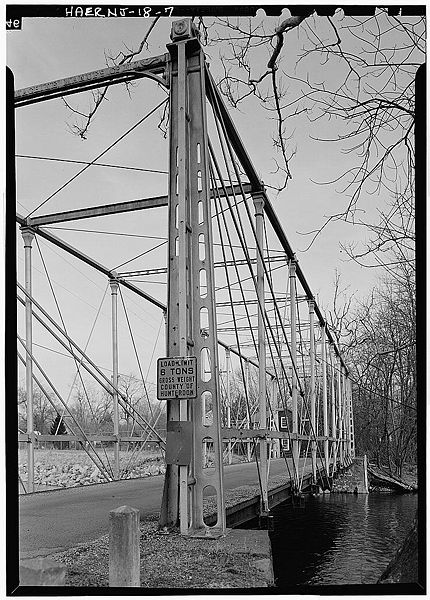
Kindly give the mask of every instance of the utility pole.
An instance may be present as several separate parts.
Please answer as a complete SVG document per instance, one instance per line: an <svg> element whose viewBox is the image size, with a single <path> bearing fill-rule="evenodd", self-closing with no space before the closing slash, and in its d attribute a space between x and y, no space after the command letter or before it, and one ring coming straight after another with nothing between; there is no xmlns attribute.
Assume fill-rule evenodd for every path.
<svg viewBox="0 0 430 600"><path fill-rule="evenodd" d="M170 56L170 136L169 187L168 298L167 357L196 358L196 398L167 399L167 434L166 457L167 465L159 526L170 528L179 524L181 533L188 535L218 536L226 532L224 505L218 355L216 328L213 253L208 168L208 143L206 117L205 62L197 31L189 18L173 22L171 35L172 43L167 46ZM209 485L215 490L217 502L217 521L214 527L206 527L203 517L203 491ZM209 474L203 470L203 448L205 439L212 443L214 454L214 474ZM211 397L213 416L212 425L205 425L206 397ZM179 445L185 452L178 452Z"/></svg>

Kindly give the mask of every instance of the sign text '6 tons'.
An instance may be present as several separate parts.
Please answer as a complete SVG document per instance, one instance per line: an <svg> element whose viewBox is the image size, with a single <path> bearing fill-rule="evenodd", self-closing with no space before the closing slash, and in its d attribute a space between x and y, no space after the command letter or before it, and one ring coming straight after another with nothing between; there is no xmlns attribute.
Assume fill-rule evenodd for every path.
<svg viewBox="0 0 430 600"><path fill-rule="evenodd" d="M171 357L169 358L160 358L157 362L157 399L194 398L197 396L197 361L196 357Z"/></svg>

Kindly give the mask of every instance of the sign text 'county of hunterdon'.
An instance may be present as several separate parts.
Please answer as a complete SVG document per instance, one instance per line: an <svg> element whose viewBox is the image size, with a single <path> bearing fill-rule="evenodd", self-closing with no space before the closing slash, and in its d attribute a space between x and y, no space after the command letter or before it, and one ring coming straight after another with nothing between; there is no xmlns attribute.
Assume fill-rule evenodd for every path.
<svg viewBox="0 0 430 600"><path fill-rule="evenodd" d="M197 395L197 361L196 357L172 357L168 358L160 358L157 362L157 396L159 400L190 398L195 398Z"/></svg>

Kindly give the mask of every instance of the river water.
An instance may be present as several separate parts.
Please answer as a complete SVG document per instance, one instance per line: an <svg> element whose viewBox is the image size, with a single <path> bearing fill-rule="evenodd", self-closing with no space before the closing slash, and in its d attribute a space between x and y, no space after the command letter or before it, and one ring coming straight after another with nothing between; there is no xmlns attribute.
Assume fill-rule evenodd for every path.
<svg viewBox="0 0 430 600"><path fill-rule="evenodd" d="M274 529L270 534L276 585L281 588L299 585L324 585L374 584L390 561L408 533L417 509L417 495L409 494L398 495L394 494L327 494L307 498L304 507L293 507L287 503L282 504L272 510Z"/></svg>

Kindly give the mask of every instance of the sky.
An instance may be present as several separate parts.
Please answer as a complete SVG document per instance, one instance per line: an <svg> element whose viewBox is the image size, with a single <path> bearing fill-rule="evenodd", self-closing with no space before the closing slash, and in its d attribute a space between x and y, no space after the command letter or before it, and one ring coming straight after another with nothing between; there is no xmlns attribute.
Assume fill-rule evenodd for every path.
<svg viewBox="0 0 430 600"><path fill-rule="evenodd" d="M322 308L331 304L335 274L339 271L344 286L359 299L365 297L377 282L377 271L363 268L348 260L341 246L365 240L363 229L343 223L335 223L327 227L307 251L309 238L300 234L320 227L324 217L344 206L345 198L334 185L319 185L315 182L329 181L349 166L352 157L343 155L339 146L315 141L316 137L326 137L340 124L298 118L289 132L295 155L291 163L293 178L280 194L269 191L269 196L309 284ZM117 53L127 47L136 48L149 25L148 19L43 19L24 19L22 30L7 33L7 65L13 70L17 89L105 67L105 53ZM127 91L123 85L112 86L84 141L69 131L76 118L59 98L16 110L16 154L90 161L167 96L152 80L142 80ZM52 286L69 333L103 367L108 377L111 366L110 331L110 298L105 277L40 239L40 252L34 241L34 297L50 312L58 316ZM157 173L92 167L36 211L34 215L167 194L168 142L158 128L160 109L100 160L107 163L161 171ZM51 231L108 267L115 268L142 252L149 251L146 255L123 266L123 270L166 266L166 245L161 245L167 236L167 209L160 208L140 212L60 224ZM78 165L17 157L17 212L27 215L82 167ZM265 183L274 184L273 120L252 99L238 110L230 110L238 131L257 171ZM155 359L166 354L162 312L124 289L123 294L143 375L155 381ZM64 352L35 322L34 341L38 346L34 353L43 365L51 365L53 381L67 396L74 377L72 360L57 353ZM140 375L124 312L120 309L120 373ZM150 46L137 59L166 53L172 19L162 18L150 36ZM152 278L153 283L144 284L143 289L161 301L166 302L165 276ZM288 69L303 41L297 32L287 38L284 50ZM218 45L206 48L215 80L221 76L219 52L229 50ZM90 105L90 94L67 96L67 101L78 110L85 111ZM370 217L387 198L364 197L362 207ZM18 279L23 282L23 255L21 237L17 229ZM262 49L255 65L256 73L267 60L267 49ZM20 336L24 337L23 309L18 307ZM266 17L266 29L274 28L280 20ZM128 236L91 233L83 229L122 233ZM285 289L284 275L275 280L280 289ZM307 69L321 69L321 63L308 63ZM286 88L286 98L292 97L294 90ZM47 279L45 266L49 273L51 284Z"/></svg>

